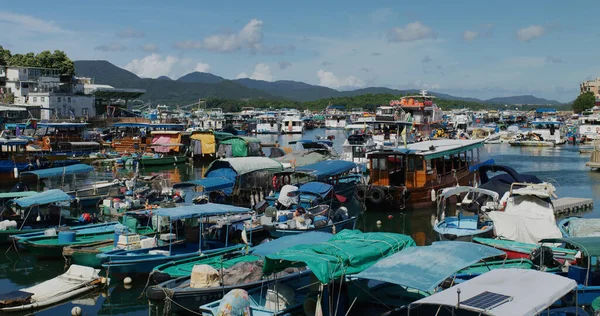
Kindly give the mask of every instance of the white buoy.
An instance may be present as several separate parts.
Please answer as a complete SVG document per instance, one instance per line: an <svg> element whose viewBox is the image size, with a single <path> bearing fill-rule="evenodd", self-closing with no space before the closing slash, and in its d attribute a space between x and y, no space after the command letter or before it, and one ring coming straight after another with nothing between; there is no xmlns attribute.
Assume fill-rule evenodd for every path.
<svg viewBox="0 0 600 316"><path fill-rule="evenodd" d="M132 283L132 279L130 277L126 277L124 280L124 284L130 284Z"/></svg>
<svg viewBox="0 0 600 316"><path fill-rule="evenodd" d="M16 178L18 178L19 174L19 172L17 167L14 167L13 171L15 179Z"/></svg>
<svg viewBox="0 0 600 316"><path fill-rule="evenodd" d="M124 288L127 289L131 289L132 287L132 285L130 284L124 284Z"/></svg>
<svg viewBox="0 0 600 316"><path fill-rule="evenodd" d="M82 309L78 306L76 306L72 308L71 312L72 316L80 316L82 313Z"/></svg>
<svg viewBox="0 0 600 316"><path fill-rule="evenodd" d="M379 226L383 224L382 223L381 220L377 220L376 224Z"/></svg>
<svg viewBox="0 0 600 316"><path fill-rule="evenodd" d="M436 201L436 193L434 189L432 189L430 193L431 193L431 201L434 202Z"/></svg>

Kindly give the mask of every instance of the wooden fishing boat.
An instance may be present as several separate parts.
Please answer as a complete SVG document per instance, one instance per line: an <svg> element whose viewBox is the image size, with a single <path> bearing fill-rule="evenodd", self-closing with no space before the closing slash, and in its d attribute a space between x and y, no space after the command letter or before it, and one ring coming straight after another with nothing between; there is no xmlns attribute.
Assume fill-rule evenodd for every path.
<svg viewBox="0 0 600 316"><path fill-rule="evenodd" d="M162 279L168 278L172 279L146 289L146 297L151 301L159 303L167 299L166 293L170 293L168 299L174 303L171 307L171 311L176 313L181 307L193 310L200 304L205 304L222 298L224 293L236 288L245 289L253 288L273 281L262 277L262 263L265 256L293 246L302 244L307 245L326 241L332 238L331 234L319 232L312 232L301 235L288 236L265 243L252 248L248 252L242 251L226 254L213 255L197 258L192 258L168 263L154 268L153 276L159 274ZM193 284L194 277L203 275L193 270L197 265L208 266L214 269L209 271L220 271L219 286L209 287ZM283 282L292 278L298 278L301 274L310 272L302 271L277 275L277 282ZM231 274L239 270L239 274ZM226 279L232 275L232 280Z"/></svg>
<svg viewBox="0 0 600 316"><path fill-rule="evenodd" d="M165 246L152 247L133 250L115 250L96 255L103 261L102 265L111 275L120 276L135 274L148 274L157 266L169 262L198 256L204 254L210 254L215 252L239 250L247 245L241 243L237 244L230 242L230 227L241 226L240 233L243 241L245 237L245 218L240 222L231 222L227 219L227 215L244 214L252 212L250 209L220 204L206 203L208 204L188 205L167 209L157 209L154 213L157 218L169 218L169 234L161 234L160 239L170 242ZM191 241L192 234L186 235L186 240L177 240L178 236L172 233L174 222L187 219L199 219L200 224L197 231L192 236L198 237L197 242ZM213 225L203 223L210 217L222 217L222 223ZM205 229L217 229L217 238L204 237ZM193 231L193 227L187 227L186 231Z"/></svg>
<svg viewBox="0 0 600 316"><path fill-rule="evenodd" d="M432 192L436 192L441 189L458 185L463 186L473 185L478 182L477 173L477 168L482 165L493 163L493 159L489 155L484 147L484 142L480 140L460 140L440 139L409 144L402 148L372 152L367 154L368 164L369 184L357 187L357 199L366 201L368 209L381 209L387 207L397 210L408 208L430 207L435 201Z"/></svg>
<svg viewBox="0 0 600 316"><path fill-rule="evenodd" d="M98 287L107 281L98 275L100 270L88 267L76 265L72 265L65 273L54 278L31 287L7 293L0 295L0 312L10 312L31 310L41 308L59 303L68 299L73 298L90 291Z"/></svg>

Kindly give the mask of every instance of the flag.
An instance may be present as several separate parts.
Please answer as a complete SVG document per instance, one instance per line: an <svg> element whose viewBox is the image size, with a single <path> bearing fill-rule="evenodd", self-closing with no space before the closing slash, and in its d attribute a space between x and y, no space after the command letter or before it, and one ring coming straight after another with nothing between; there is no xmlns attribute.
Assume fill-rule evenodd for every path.
<svg viewBox="0 0 600 316"><path fill-rule="evenodd" d="M407 124L401 134L402 138L405 148L407 148L407 138L408 132L409 134L412 129L412 124L408 125ZM413 121L412 117L410 113L407 113L406 118L406 119L408 123L412 123Z"/></svg>

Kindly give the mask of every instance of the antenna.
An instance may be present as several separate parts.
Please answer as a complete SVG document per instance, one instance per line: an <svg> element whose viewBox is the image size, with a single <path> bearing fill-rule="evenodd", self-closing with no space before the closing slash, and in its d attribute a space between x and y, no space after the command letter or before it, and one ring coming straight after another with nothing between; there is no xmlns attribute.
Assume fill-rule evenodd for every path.
<svg viewBox="0 0 600 316"><path fill-rule="evenodd" d="M427 90L420 90L420 95L424 97L427 95Z"/></svg>

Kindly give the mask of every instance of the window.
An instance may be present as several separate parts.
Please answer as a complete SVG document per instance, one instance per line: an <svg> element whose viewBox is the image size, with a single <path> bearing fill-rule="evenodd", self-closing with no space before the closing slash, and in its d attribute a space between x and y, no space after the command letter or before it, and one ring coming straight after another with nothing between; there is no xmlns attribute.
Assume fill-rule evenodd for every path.
<svg viewBox="0 0 600 316"><path fill-rule="evenodd" d="M57 97L57 102L61 102L61 97Z"/></svg>
<svg viewBox="0 0 600 316"><path fill-rule="evenodd" d="M45 102L45 97L41 97L41 102Z"/></svg>
<svg viewBox="0 0 600 316"><path fill-rule="evenodd" d="M33 97L33 102L37 102L37 97Z"/></svg>
<svg viewBox="0 0 600 316"><path fill-rule="evenodd" d="M83 116L87 116L88 114L88 108L82 108L82 114Z"/></svg>
<svg viewBox="0 0 600 316"><path fill-rule="evenodd" d="M69 97L67 99L69 104L70 102L71 104L71 97Z"/></svg>

